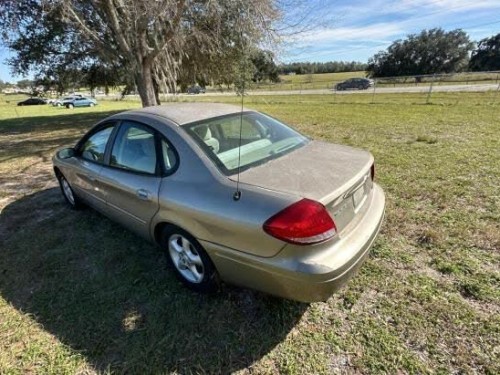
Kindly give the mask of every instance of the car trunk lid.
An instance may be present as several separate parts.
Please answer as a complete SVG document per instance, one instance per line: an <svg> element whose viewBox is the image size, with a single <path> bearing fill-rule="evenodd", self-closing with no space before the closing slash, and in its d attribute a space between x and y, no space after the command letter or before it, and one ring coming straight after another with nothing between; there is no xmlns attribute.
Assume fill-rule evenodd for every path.
<svg viewBox="0 0 500 375"><path fill-rule="evenodd" d="M368 152L350 147L317 141L311 141L305 146L262 165L251 168L242 172L240 176L240 182L319 201L326 207L335 222L338 232L342 231L352 220L360 210L372 187L370 168L373 164L373 156ZM237 176L232 174L231 179L236 180Z"/></svg>

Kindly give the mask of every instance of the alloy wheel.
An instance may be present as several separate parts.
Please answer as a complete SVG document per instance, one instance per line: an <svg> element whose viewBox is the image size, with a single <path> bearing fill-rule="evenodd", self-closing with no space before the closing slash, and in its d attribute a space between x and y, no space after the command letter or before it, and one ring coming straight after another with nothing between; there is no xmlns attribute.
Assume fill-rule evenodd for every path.
<svg viewBox="0 0 500 375"><path fill-rule="evenodd" d="M183 277L189 282L197 284L203 281L205 269L201 258L195 247L187 238L180 234L173 234L168 241L169 254L175 267Z"/></svg>
<svg viewBox="0 0 500 375"><path fill-rule="evenodd" d="M72 206L75 206L75 199L71 188L69 184L65 178L63 177L61 177L61 182L63 193L64 195Z"/></svg>

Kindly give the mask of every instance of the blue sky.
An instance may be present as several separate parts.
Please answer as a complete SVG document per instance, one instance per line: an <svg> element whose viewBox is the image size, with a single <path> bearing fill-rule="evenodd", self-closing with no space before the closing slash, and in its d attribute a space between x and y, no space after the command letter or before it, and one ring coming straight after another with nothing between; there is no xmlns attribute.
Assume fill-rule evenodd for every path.
<svg viewBox="0 0 500 375"><path fill-rule="evenodd" d="M364 62L375 53L386 48L393 41L412 33L416 33L425 28L443 27L446 31L462 27L474 41L500 33L500 0L339 0L315 0L322 4L320 12L328 22L328 26L314 29L296 36L294 40L289 40L281 50L279 60L284 62L301 61L312 61L355 60ZM19 80L23 77L12 77L9 68L3 61L10 55L5 48L0 47L0 79L7 81Z"/></svg>
<svg viewBox="0 0 500 375"><path fill-rule="evenodd" d="M325 7L324 14L329 14L332 19L330 23L331 27L319 28L297 38L289 49L283 53L281 59L285 61L316 61L353 60L365 62L378 51L387 48L394 40L402 38L409 34L417 33L424 29L439 27L449 30L460 28L466 31L474 41L500 33L500 0L341 0L323 1Z"/></svg>

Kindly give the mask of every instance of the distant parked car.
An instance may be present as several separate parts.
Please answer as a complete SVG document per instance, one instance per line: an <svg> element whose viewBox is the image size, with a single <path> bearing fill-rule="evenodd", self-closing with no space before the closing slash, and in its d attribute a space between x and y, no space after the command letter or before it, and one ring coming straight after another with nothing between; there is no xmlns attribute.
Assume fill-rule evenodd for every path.
<svg viewBox="0 0 500 375"><path fill-rule="evenodd" d="M66 105L65 104L70 102L74 99L76 98L80 98L83 96L78 94L79 95L73 95L58 99L54 100L52 103L53 106L61 107Z"/></svg>
<svg viewBox="0 0 500 375"><path fill-rule="evenodd" d="M364 78L352 78L340 83L339 83L335 86L335 90L343 90L356 89L360 90L367 89L373 86L374 85L374 81L370 79Z"/></svg>
<svg viewBox="0 0 500 375"><path fill-rule="evenodd" d="M37 98L30 98L28 99L27 99L16 104L19 106L34 105L43 105L47 104L46 100L45 99Z"/></svg>
<svg viewBox="0 0 500 375"><path fill-rule="evenodd" d="M67 108L71 109L75 107L92 107L98 104L96 100L84 97L77 97L70 100L64 102L64 106Z"/></svg>
<svg viewBox="0 0 500 375"><path fill-rule="evenodd" d="M187 93L190 94L197 94L204 93L206 92L205 88L198 85L193 85L187 89Z"/></svg>

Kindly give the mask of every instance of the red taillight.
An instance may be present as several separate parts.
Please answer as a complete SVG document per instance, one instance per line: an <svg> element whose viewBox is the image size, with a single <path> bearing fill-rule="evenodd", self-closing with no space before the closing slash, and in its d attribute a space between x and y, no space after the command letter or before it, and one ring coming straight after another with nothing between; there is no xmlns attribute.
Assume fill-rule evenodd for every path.
<svg viewBox="0 0 500 375"><path fill-rule="evenodd" d="M302 199L281 211L267 220L264 224L263 229L272 236L290 243L305 245L321 242L333 237L336 233L336 227L334 222L323 205L315 201L307 199Z"/></svg>
<svg viewBox="0 0 500 375"><path fill-rule="evenodd" d="M375 164L372 164L371 169L371 177L372 181L374 181L375 173Z"/></svg>

